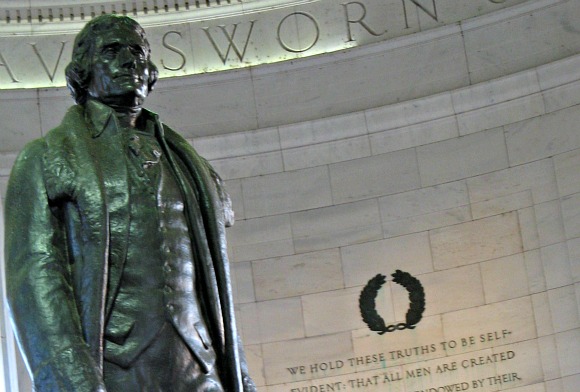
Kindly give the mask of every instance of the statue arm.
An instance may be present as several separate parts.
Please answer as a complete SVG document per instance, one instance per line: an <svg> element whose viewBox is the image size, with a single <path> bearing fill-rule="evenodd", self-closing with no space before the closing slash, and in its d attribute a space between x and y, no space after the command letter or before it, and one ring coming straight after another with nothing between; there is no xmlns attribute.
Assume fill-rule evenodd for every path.
<svg viewBox="0 0 580 392"><path fill-rule="evenodd" d="M231 199L225 188L225 185L222 179L212 166L205 158L201 157L201 159L206 166L215 184L224 217L224 227L230 227L234 225L235 217L232 205ZM238 341L238 348L243 388L243 392L258 392L255 384L249 373L245 352L242 341L236 331L235 331Z"/></svg>
<svg viewBox="0 0 580 392"><path fill-rule="evenodd" d="M225 185L222 179L209 162L198 154L189 143L169 127L164 126L167 141L173 150L178 156L193 177L198 177L194 173L199 172L206 173L207 178L215 188L217 201L216 222L217 226L224 226L217 228L217 233L213 238L214 242L220 242L219 251L223 253L219 259L222 260L222 268L218 265L216 269L218 275L222 275L222 282L228 282L222 289L227 291L231 301L231 287L229 287L229 264L225 247L225 233L223 229L234 224L234 214L230 197L225 188ZM231 336L237 340L238 355L243 392L256 392L257 390L255 385L249 374L246 358L242 343L236 330L231 330Z"/></svg>
<svg viewBox="0 0 580 392"><path fill-rule="evenodd" d="M67 254L64 222L57 215L55 207L46 193L43 169L43 156L47 146L42 139L29 144L19 156L13 167L6 196L6 231L5 252L8 300L20 345L24 352L38 392L54 392L58 391L85 392L105 391L100 371L83 338L80 321L72 290Z"/></svg>

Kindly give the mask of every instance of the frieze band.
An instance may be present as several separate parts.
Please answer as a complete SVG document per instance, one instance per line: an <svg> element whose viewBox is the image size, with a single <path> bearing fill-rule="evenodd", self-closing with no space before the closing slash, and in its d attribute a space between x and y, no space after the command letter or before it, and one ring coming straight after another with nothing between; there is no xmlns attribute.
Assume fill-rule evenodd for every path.
<svg viewBox="0 0 580 392"><path fill-rule="evenodd" d="M322 54L378 42L453 23L487 13L526 0L478 0L457 10L438 7L437 0L420 1L416 0L387 0L379 2L368 0L352 0L338 3L330 0L320 0L292 7L282 6L260 11L259 7L251 11L232 12L202 20L198 14L187 20L187 12L182 13L184 18L167 23L161 23L147 15L141 15L156 57L154 61L160 65L160 77L182 76L241 68ZM33 30L26 29L27 23L0 23L0 89L11 89L65 86L62 59L70 56L75 23L43 23ZM235 9L236 5L222 9Z"/></svg>

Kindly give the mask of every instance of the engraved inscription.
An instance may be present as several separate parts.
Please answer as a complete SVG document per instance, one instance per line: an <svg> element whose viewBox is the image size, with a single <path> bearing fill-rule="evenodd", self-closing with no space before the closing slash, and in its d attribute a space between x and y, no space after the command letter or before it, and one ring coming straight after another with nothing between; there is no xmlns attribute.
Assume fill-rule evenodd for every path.
<svg viewBox="0 0 580 392"><path fill-rule="evenodd" d="M432 0L432 11L420 3L415 0L401 0L402 5L403 9L403 13L405 22L405 28L409 28L408 17L408 11L406 5L406 1L411 1L417 8L421 10L429 16L435 21L439 21L439 19L435 0Z"/></svg>
<svg viewBox="0 0 580 392"><path fill-rule="evenodd" d="M162 42L163 47L164 47L180 56L181 62L177 67L171 67L166 64L163 58L161 60L161 64L164 69L171 71L177 71L183 69L187 61L185 53L177 47L172 45L167 42L167 37L170 35L177 35L181 40L182 36L181 32L175 31L168 31L163 35Z"/></svg>
<svg viewBox="0 0 580 392"><path fill-rule="evenodd" d="M12 71L8 63L5 59L1 51L0 53L0 67L5 67L6 70L12 81L12 83L19 83L19 80L17 80Z"/></svg>
<svg viewBox="0 0 580 392"><path fill-rule="evenodd" d="M351 24L359 24L363 28L369 33L374 36L379 36L383 35L389 31L386 29L382 32L377 32L367 24L364 20L366 16L367 12L366 8L364 4L358 1L352 1L354 2L344 3L342 5L344 8L346 25L348 40L347 38L347 42L355 41L352 34L351 28ZM349 10L351 5L355 5L359 7L360 11L360 16L356 19L351 19L351 15Z"/></svg>
<svg viewBox="0 0 580 392"><path fill-rule="evenodd" d="M230 33L225 25L221 25L217 26L222 32L228 42L228 46L224 53L215 40L210 31L208 27L202 28L224 65L226 64L230 51L232 48L241 63L244 58L253 29L256 20L249 21L250 25L242 50L238 47L234 40L238 27L242 23L235 23L233 26L232 32Z"/></svg>
<svg viewBox="0 0 580 392"><path fill-rule="evenodd" d="M395 390L405 390L411 392L456 392L477 389L482 392L498 391L498 387L509 388L526 385L525 359L518 351L518 346L504 347L504 343L514 343L511 329L502 329L436 342L426 342L422 345L390 351L376 352L350 357L333 358L311 363L305 363L285 368L289 382L280 387L287 392L324 392L366 390L370 391ZM497 347L497 351L490 351L491 347ZM457 346L457 351L451 348Z"/></svg>
<svg viewBox="0 0 580 392"><path fill-rule="evenodd" d="M277 39L280 44L286 51L296 53L304 52L312 48L318 42L320 35L320 30L317 22L315 18L311 15L305 12L295 12L288 15L282 19L278 25L277 34ZM298 16L300 15L307 18L307 20L311 21L315 29L315 36L310 44L303 48L292 48L285 42L281 36L281 32L283 24L292 16Z"/></svg>
<svg viewBox="0 0 580 392"><path fill-rule="evenodd" d="M219 16L202 21L196 16L182 28L154 24L146 29L151 29L150 38L162 49L153 53L153 61L159 65L160 77L197 74L287 60L290 52L297 58L337 51L362 44L368 44L422 30L457 22L515 4L526 0L471 0L468 7L442 8L437 0L350 0L319 0L315 2L303 2L291 8L281 6L258 12L228 14L227 22ZM19 29L17 34L6 34L0 38L0 89L14 89L16 83L23 87L65 86L66 82L61 64L71 53L73 36L66 33L34 38L22 34ZM7 29L16 28L17 24L11 24ZM424 23L419 23L419 17L423 18ZM50 25L50 19L42 22Z"/></svg>
<svg viewBox="0 0 580 392"><path fill-rule="evenodd" d="M60 50L55 64L52 73L49 69L43 57L38 49L36 45L36 43L31 43L32 49L33 47L34 52L39 59L41 63L43 68L52 83L54 81L54 77L62 56L63 51L65 46L67 42L63 41L61 44Z"/></svg>

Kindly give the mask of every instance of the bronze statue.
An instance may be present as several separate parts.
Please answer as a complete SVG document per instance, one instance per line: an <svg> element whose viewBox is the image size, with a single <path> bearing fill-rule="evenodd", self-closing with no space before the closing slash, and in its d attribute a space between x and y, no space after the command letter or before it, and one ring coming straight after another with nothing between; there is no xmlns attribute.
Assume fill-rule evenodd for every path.
<svg viewBox="0 0 580 392"><path fill-rule="evenodd" d="M220 179L206 160L202 159L184 139L157 119L157 115L141 107L157 79L157 69L150 59L150 47L141 25L127 17L107 15L92 19L76 37L71 61L66 70L67 83L77 104L68 110L61 124L44 137L27 144L14 165L6 197L6 259L9 302L19 341L38 392L133 391L248 392L257 390L247 371L245 356L236 329L225 240L225 227L233 222L231 204Z"/></svg>

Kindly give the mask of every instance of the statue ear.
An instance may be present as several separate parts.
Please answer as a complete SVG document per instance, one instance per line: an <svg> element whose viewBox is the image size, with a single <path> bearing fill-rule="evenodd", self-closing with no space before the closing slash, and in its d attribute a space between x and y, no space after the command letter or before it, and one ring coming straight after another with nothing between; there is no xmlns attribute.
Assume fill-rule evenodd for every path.
<svg viewBox="0 0 580 392"><path fill-rule="evenodd" d="M155 85L158 79L159 73L157 66L150 60L148 62L149 73L148 90L150 92L154 89L154 85Z"/></svg>

